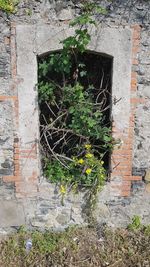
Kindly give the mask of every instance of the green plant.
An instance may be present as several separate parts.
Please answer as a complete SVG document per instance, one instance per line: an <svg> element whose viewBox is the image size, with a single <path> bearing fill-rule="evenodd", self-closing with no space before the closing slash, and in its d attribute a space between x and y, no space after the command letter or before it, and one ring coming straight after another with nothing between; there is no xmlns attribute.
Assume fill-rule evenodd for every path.
<svg viewBox="0 0 150 267"><path fill-rule="evenodd" d="M70 185L74 188L87 187L85 188L92 187L94 183L99 184L97 185L102 186L104 184L105 176L105 170L103 166L104 162L96 157L94 155L91 150L84 149L82 157L74 157L68 165L68 168L65 168L61 163L56 160L54 160L51 162L47 161L47 165L45 169L45 175L51 180L49 181L62 184L65 186L70 186ZM90 146L88 144L84 146Z"/></svg>
<svg viewBox="0 0 150 267"><path fill-rule="evenodd" d="M25 9L25 12L27 16L31 16L32 14L32 10L30 8L26 8L28 9Z"/></svg>
<svg viewBox="0 0 150 267"><path fill-rule="evenodd" d="M105 169L103 165L104 163L103 161L99 159L93 154L94 150L91 149L91 145L87 144L86 144L82 152L82 157L74 157L72 158L67 166L69 168L67 168L61 164L62 163L55 159L51 160L53 161L46 160L45 165L46 163L45 170L45 175L50 181L55 183L59 185L60 187L60 192L62 196L62 205L64 201L64 196L67 192L67 188L71 189L71 188L76 192L80 189L87 189L94 193L95 188L96 190L94 195L96 195L96 192L100 190L104 184L106 175L106 173ZM92 204L89 206L93 206L94 200L96 198L92 198L92 194L90 194L89 200L88 203Z"/></svg>
<svg viewBox="0 0 150 267"><path fill-rule="evenodd" d="M5 12L12 13L15 11L15 7L18 2L19 1L13 0L0 0L0 9L4 10Z"/></svg>
<svg viewBox="0 0 150 267"><path fill-rule="evenodd" d="M141 219L140 216L136 215L134 215L132 219L132 220L131 224L128 225L128 229L133 230L137 230L141 229L142 225L141 223Z"/></svg>
<svg viewBox="0 0 150 267"><path fill-rule="evenodd" d="M106 115L101 111L107 109L100 97L102 93L95 83L93 73L89 71L86 61L86 50L91 38L88 29L88 25L96 25L95 21L93 17L94 12L105 12L94 4L88 3L83 8L82 15L77 17L74 21L70 23L70 27L75 26L75 32L73 36L70 36L61 42L63 47L61 51L54 53L43 59L40 59L39 68L39 101L41 109L46 111L44 115L41 111L41 140L43 155L44 172L47 178L52 182L57 183L60 187L60 192L62 195L62 202L68 188L76 190L85 188L91 191L89 200L92 204L92 194L96 194L104 184L106 176L103 159L106 153L112 149L112 140L110 123L106 123ZM105 97L109 93L104 90Z"/></svg>
<svg viewBox="0 0 150 267"><path fill-rule="evenodd" d="M144 225L144 232L146 236L150 236L150 225L146 225L145 227Z"/></svg>

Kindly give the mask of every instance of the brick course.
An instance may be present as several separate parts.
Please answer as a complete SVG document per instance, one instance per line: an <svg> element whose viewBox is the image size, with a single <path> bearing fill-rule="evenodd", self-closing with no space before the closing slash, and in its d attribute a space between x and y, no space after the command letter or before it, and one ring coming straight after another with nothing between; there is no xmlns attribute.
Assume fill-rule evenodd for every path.
<svg viewBox="0 0 150 267"><path fill-rule="evenodd" d="M121 134L119 130L118 131L114 124L112 130L115 139L117 135L122 140L123 138L123 144L117 149L115 148L112 153L111 159L112 163L112 168L111 179L112 179L117 176L122 177L122 185L118 187L121 189L121 193L120 193L122 197L129 197L131 193L131 181L141 181L143 177L139 176L133 176L132 173L132 165L133 151L133 147L135 119L136 105L139 103L145 103L145 99L139 99L135 94L137 91L137 72L131 70L131 95L130 102L131 108L129 122L129 129L127 129L126 137L125 138L124 133ZM137 65L138 65L138 53L140 50L140 39L141 27L138 25L134 25L130 27L133 29L132 38L132 66ZM123 182L128 182L128 184L127 185ZM132 93L134 93L133 97ZM117 189L118 185L116 185Z"/></svg>

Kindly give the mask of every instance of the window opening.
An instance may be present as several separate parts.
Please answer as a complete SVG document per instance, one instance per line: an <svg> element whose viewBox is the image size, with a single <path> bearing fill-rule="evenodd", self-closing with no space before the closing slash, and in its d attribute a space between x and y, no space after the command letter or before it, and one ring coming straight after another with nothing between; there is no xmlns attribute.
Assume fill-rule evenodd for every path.
<svg viewBox="0 0 150 267"><path fill-rule="evenodd" d="M42 166L44 171L46 168L46 175L50 175L50 164L53 164L53 160L57 159L59 163L67 169L68 168L66 162L71 162L74 157L79 160L83 158L83 154L87 153L88 145L94 149L94 155L100 160L104 161L104 166L107 172L109 168L110 149L112 144L112 140L110 136L111 128L110 116L111 112L111 91L112 69L112 57L87 51L86 53L78 54L78 58L72 56L72 65L69 71L64 73L57 71L57 66L55 66L54 55L59 58L60 52L58 51L52 54L41 56L38 59L38 72L39 94L40 126L40 139L42 159ZM47 161L49 165L49 173L47 170ZM97 116L97 123L95 121ZM52 174L50 176L53 180ZM59 65L59 60L57 62Z"/></svg>

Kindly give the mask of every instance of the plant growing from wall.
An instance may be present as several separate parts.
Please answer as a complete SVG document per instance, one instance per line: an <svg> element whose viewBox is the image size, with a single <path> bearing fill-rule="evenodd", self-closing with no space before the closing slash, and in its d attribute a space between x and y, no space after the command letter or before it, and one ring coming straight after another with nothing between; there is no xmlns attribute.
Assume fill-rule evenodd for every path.
<svg viewBox="0 0 150 267"><path fill-rule="evenodd" d="M9 13L11 13L15 11L15 7L18 2L17 0L0 0L0 9L1 9L6 12Z"/></svg>
<svg viewBox="0 0 150 267"><path fill-rule="evenodd" d="M41 130L41 140L43 159L43 165L44 173L50 181L58 184L63 198L68 188L76 190L85 188L94 194L98 192L104 184L106 177L106 171L104 167L104 156L112 147L111 129L110 124L105 125L105 117L104 113L109 109L109 105L106 107L108 91L108 87L102 90L101 86L97 89L93 81L93 74L88 71L85 61L87 45L90 43L91 37L88 31L88 26L91 25L97 26L93 17L94 12L106 12L101 8L94 4L88 3L83 6L82 15L77 17L74 21L70 23L70 27L75 27L75 32L73 36L70 36L61 42L63 47L61 51L49 55L48 57L40 59L39 68L39 99L40 109L44 108L45 112L40 114ZM90 197L90 200L94 198Z"/></svg>

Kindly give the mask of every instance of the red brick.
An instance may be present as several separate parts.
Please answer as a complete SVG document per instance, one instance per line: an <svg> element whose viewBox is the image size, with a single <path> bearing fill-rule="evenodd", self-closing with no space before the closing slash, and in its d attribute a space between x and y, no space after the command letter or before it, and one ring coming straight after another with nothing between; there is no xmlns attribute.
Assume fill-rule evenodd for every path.
<svg viewBox="0 0 150 267"><path fill-rule="evenodd" d="M131 78L137 79L137 72L132 72L131 74Z"/></svg>
<svg viewBox="0 0 150 267"><path fill-rule="evenodd" d="M14 143L14 148L19 148L19 143Z"/></svg>
<svg viewBox="0 0 150 267"><path fill-rule="evenodd" d="M129 197L131 193L130 194L130 190L124 191L126 190L122 190L121 195L123 197Z"/></svg>
<svg viewBox="0 0 150 267"><path fill-rule="evenodd" d="M133 32L133 36L132 34L133 40L141 39L140 38L140 31L138 31L134 30Z"/></svg>
<svg viewBox="0 0 150 267"><path fill-rule="evenodd" d="M124 170L122 171L126 170L130 170L131 172L131 165L125 165L127 164L123 165L120 165L119 163L119 165L113 168L113 172L116 171L120 170L120 171Z"/></svg>
<svg viewBox="0 0 150 267"><path fill-rule="evenodd" d="M20 155L18 154L14 154L14 159L17 160L19 159Z"/></svg>
<svg viewBox="0 0 150 267"><path fill-rule="evenodd" d="M21 180L20 179L20 177L18 176L4 176L3 179L4 182L13 182Z"/></svg>
<svg viewBox="0 0 150 267"><path fill-rule="evenodd" d="M138 24L133 24L135 25L131 25L131 28L136 32L140 32L141 30L141 26Z"/></svg>
<svg viewBox="0 0 150 267"><path fill-rule="evenodd" d="M14 173L15 176L20 176L21 174L21 172L19 170L15 170Z"/></svg>
<svg viewBox="0 0 150 267"><path fill-rule="evenodd" d="M131 169L126 169L128 170L117 170L119 171L116 170L115 172L115 170L111 173L114 175L119 176L117 175L121 176L119 175L126 176L131 176Z"/></svg>
<svg viewBox="0 0 150 267"><path fill-rule="evenodd" d="M20 152L20 149L16 148L15 149L14 153L17 154L21 153Z"/></svg>
<svg viewBox="0 0 150 267"><path fill-rule="evenodd" d="M112 166L114 167L118 165L121 166L127 166L125 165L130 166L132 165L132 164L130 159L120 159L122 160L116 159L114 163L112 160Z"/></svg>
<svg viewBox="0 0 150 267"><path fill-rule="evenodd" d="M119 150L114 150L113 152L113 156L118 155L131 155L132 151L131 149L119 149L121 150L117 149Z"/></svg>
<svg viewBox="0 0 150 267"><path fill-rule="evenodd" d="M132 55L136 57L136 56L140 50L138 46L136 46L132 48Z"/></svg>
<svg viewBox="0 0 150 267"><path fill-rule="evenodd" d="M17 99L17 96L1 95L0 96L0 101L10 100L14 100L13 101Z"/></svg>
<svg viewBox="0 0 150 267"><path fill-rule="evenodd" d="M128 176L124 175L123 178L124 180L129 181L141 181L142 179L142 177L140 176L130 176L126 175Z"/></svg>

